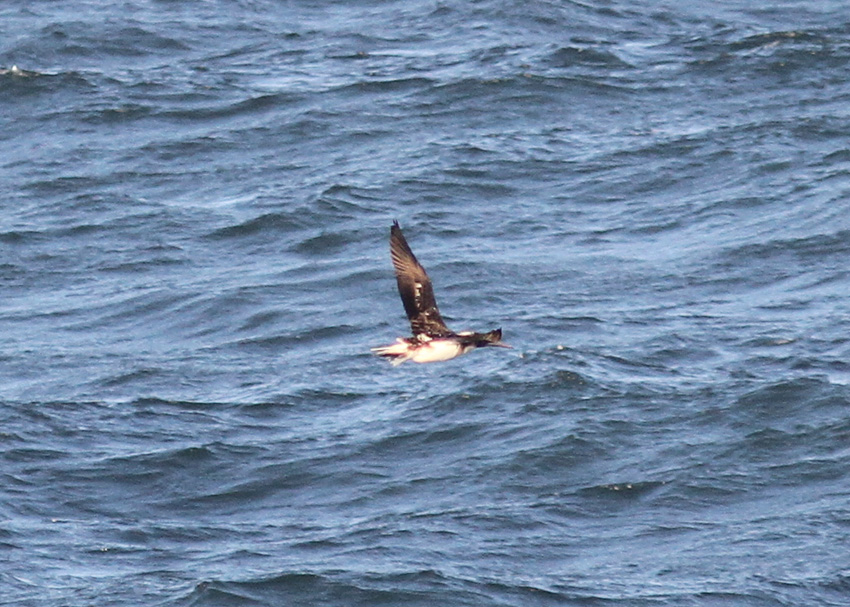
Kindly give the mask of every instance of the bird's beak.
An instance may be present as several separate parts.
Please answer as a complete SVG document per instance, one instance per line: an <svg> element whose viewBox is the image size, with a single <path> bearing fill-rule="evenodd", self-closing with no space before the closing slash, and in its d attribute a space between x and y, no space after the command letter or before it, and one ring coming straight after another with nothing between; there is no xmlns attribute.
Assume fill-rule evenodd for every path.
<svg viewBox="0 0 850 607"><path fill-rule="evenodd" d="M490 343L489 346L500 347L509 349L513 349L513 347L505 343L499 342L497 343Z"/></svg>

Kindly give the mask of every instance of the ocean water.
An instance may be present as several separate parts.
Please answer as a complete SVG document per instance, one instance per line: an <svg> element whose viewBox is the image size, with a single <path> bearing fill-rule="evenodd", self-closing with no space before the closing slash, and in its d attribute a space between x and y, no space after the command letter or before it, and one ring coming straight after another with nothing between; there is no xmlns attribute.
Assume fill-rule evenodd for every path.
<svg viewBox="0 0 850 607"><path fill-rule="evenodd" d="M5 2L0 12L0 605L193 607L246 605L723 607L847 606L850 594L850 14L843 2L768 2L364 0L352 2L140 0L127 2ZM513 350L484 350L441 364L391 366L368 351L409 332L390 266L387 232L396 218L431 276L443 316L455 330L502 328Z"/></svg>

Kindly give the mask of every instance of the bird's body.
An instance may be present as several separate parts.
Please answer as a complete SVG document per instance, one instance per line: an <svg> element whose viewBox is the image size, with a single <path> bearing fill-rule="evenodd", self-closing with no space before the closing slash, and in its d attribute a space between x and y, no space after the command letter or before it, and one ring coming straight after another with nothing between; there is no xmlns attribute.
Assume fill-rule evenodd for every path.
<svg viewBox="0 0 850 607"><path fill-rule="evenodd" d="M419 363L435 362L453 359L476 348L490 346L511 347L501 343L501 328L485 333L465 332L455 333L446 326L438 310L431 282L425 270L417 260L406 241L397 222L391 227L390 244L391 256L403 305L411 325L413 336L409 338L398 338L395 344L371 349L377 354L390 359L391 365L396 366L408 360Z"/></svg>
<svg viewBox="0 0 850 607"><path fill-rule="evenodd" d="M392 364L396 366L407 360L420 363L446 361L461 355L466 350L457 342L450 338L439 338L432 340L424 341L418 338L398 338L395 344L388 346L375 348L373 349L378 355L390 358Z"/></svg>

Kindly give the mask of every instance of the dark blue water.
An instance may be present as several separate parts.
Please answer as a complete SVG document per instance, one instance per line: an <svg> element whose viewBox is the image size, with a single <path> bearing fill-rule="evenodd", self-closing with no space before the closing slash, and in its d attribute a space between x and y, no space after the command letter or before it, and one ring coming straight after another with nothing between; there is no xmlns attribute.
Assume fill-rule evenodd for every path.
<svg viewBox="0 0 850 607"><path fill-rule="evenodd" d="M479 1L221 2L143 1L122 3L6 2L0 12L0 604L44 606L419 605L510 606L846 606L850 597L850 19L843 2L531 2ZM409 332L388 259L388 227L397 218L433 280L444 317L455 330L501 328L515 350L481 351L447 363L391 367L368 351Z"/></svg>

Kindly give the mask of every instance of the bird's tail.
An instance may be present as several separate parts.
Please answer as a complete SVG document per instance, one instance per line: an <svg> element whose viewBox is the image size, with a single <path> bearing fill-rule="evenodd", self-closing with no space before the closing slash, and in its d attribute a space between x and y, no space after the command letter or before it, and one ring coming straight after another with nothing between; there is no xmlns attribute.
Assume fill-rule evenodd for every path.
<svg viewBox="0 0 850 607"><path fill-rule="evenodd" d="M377 355L388 359L393 366L397 366L410 359L410 355L409 344L401 338L399 338L396 343L388 346L377 347L370 350Z"/></svg>

